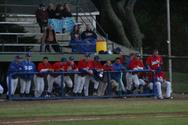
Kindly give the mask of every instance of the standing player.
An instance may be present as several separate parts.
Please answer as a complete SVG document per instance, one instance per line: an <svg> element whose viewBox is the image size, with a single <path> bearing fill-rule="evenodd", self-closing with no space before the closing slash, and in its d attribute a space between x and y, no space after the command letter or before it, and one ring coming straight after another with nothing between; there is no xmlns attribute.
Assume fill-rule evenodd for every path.
<svg viewBox="0 0 188 125"><path fill-rule="evenodd" d="M93 70L94 76L90 76L88 81L92 80L91 81L94 83L94 91L93 95L95 95L95 96L99 94L97 94L98 90L99 84L102 84L103 72L103 67L100 61L100 60L99 56L95 56L94 59L92 68Z"/></svg>
<svg viewBox="0 0 188 125"><path fill-rule="evenodd" d="M40 97L42 94L44 90L44 78L48 75L41 74L37 74L35 77L35 83L34 81L35 85L35 94L34 92L35 97ZM38 72L44 73L45 72L53 71L51 64L48 62L48 57L43 57L43 58L42 62L38 64L37 68Z"/></svg>
<svg viewBox="0 0 188 125"><path fill-rule="evenodd" d="M14 95L17 87L18 81L18 75L13 75L11 79L10 78L11 82L11 91L9 88L9 76L10 74L22 71L21 61L21 57L20 56L16 56L14 61L11 62L8 69L7 77L6 81L7 79L7 84L8 90L7 94L8 96L10 90L11 96L13 96Z"/></svg>
<svg viewBox="0 0 188 125"><path fill-rule="evenodd" d="M20 82L21 87L20 90L20 95L21 97L25 96L29 96L31 86L31 82L34 76L33 74L24 74L19 77L21 77ZM22 72L28 73L35 72L36 70L35 64L31 61L32 54L29 52L27 54L26 52L25 60L21 62L22 70Z"/></svg>
<svg viewBox="0 0 188 125"><path fill-rule="evenodd" d="M142 86L146 84L144 81L145 80L139 79L138 74L140 73L134 72L133 72L129 74L129 77L127 77L127 91L130 92L132 88L134 82L134 86L138 89L141 84ZM143 61L141 59L141 55L137 53L130 62L128 68L129 66L129 70L135 70L135 71L139 70L143 70L144 68Z"/></svg>
<svg viewBox="0 0 188 125"><path fill-rule="evenodd" d="M155 70L156 72L156 76L157 80L155 84L156 84L157 90L157 94L159 95L157 95L159 99L163 99L162 92L162 86L163 84L166 85L166 97L164 97L168 99L171 98L171 92L172 94L171 86L171 82L167 81L164 76L165 76L164 72L161 71L161 67L163 63L163 61L160 55L159 54L158 50L154 50L153 53L153 55L148 57L146 60L146 62L148 69Z"/></svg>
<svg viewBox="0 0 188 125"><path fill-rule="evenodd" d="M120 58L116 58L115 61L112 66L113 71L114 71L116 72L112 73L112 79L116 81L118 83L118 87L117 87L116 91L119 95L125 93L125 88L124 84L122 80L122 75L124 74L121 72L125 70L125 68L121 63L121 62Z"/></svg>
<svg viewBox="0 0 188 125"><path fill-rule="evenodd" d="M92 65L92 61L90 60L89 59L90 54L89 56L89 54L85 54L83 59L81 59L78 63L78 68L81 73L79 75L78 73L78 78L76 83L75 83L73 91L75 95L80 96L82 95L82 91L84 86L85 86L85 90L84 93L86 97L88 94L88 93L87 89L86 89L88 85L86 87L87 82L85 82L86 80L86 76L89 75L93 75L93 71L91 69Z"/></svg>

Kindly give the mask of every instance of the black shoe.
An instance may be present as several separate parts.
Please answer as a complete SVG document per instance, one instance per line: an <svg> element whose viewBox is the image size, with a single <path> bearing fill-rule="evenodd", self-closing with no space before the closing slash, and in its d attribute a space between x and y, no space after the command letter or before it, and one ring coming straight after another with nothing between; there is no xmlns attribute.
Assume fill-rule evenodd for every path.
<svg viewBox="0 0 188 125"><path fill-rule="evenodd" d="M20 93L20 97L25 97L25 94L24 93Z"/></svg>

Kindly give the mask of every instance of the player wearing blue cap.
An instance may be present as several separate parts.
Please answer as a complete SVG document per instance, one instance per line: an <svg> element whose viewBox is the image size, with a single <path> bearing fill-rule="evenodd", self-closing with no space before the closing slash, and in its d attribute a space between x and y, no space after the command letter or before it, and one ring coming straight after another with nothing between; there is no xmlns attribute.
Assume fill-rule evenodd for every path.
<svg viewBox="0 0 188 125"><path fill-rule="evenodd" d="M8 92L9 90L12 96L13 96L16 90L18 82L18 75L12 75L11 79L10 77L11 83L11 88L10 86L11 90L9 88L9 76L10 74L22 71L21 61L21 57L20 56L16 56L14 60L14 61L11 62L8 68L7 82L8 90ZM8 94L9 92L6 93Z"/></svg>
<svg viewBox="0 0 188 125"><path fill-rule="evenodd" d="M26 95L27 96L29 96L31 86L31 82L34 76L33 74L24 74L19 77L21 77L20 82L21 87L20 90L20 96L22 97ZM35 64L32 62L31 61L32 54L31 53L27 53L25 57L26 58L25 60L21 62L21 66L23 67L22 72L30 73L31 72L35 72L36 70Z"/></svg>

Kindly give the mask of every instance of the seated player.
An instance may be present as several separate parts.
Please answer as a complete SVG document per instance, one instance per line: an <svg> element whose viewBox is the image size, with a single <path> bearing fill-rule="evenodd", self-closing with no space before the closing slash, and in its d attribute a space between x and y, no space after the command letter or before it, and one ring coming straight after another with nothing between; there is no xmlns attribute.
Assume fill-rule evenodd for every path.
<svg viewBox="0 0 188 125"><path fill-rule="evenodd" d="M166 79L165 77L165 73L161 71L162 72L156 73L156 80L155 84L157 89L157 98L159 99L163 99L163 98L167 99L171 99L174 98L170 95L172 94L171 82ZM162 91L162 87L165 87L166 89L166 93L164 98L162 92ZM150 83L150 86L154 86L153 85L153 83ZM154 87L150 87L152 88Z"/></svg>

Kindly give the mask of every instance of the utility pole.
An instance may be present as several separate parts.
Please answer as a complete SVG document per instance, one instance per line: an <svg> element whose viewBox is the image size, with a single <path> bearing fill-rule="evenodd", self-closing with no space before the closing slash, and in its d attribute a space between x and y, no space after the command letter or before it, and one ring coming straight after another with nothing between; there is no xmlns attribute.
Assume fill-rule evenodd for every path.
<svg viewBox="0 0 188 125"><path fill-rule="evenodd" d="M171 49L171 26L170 11L170 0L167 0L167 31L168 37L167 41L168 47L168 52L169 66L169 79L171 83L172 81L172 61L171 56L172 56L171 52L172 54Z"/></svg>

